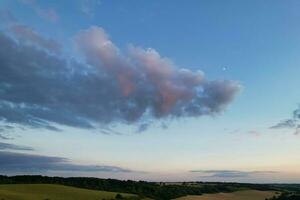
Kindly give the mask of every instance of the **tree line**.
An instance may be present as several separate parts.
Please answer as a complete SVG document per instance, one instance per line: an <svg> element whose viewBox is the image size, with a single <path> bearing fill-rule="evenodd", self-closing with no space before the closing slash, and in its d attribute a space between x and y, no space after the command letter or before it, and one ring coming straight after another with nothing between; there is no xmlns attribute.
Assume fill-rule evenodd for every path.
<svg viewBox="0 0 300 200"><path fill-rule="evenodd" d="M88 189L108 191L120 193L130 193L138 195L140 199L146 197L158 200L169 200L188 195L201 195L205 193L231 192L239 190L242 188L245 188L261 190L271 190L275 188L269 185L255 184L225 183L208 183L196 182L192 184L188 183L176 184L171 184L150 182L142 181L122 180L110 179L104 179L88 177L71 177L67 178L59 177L52 177L36 175L23 175L21 176L0 176L0 184L58 184L75 187Z"/></svg>

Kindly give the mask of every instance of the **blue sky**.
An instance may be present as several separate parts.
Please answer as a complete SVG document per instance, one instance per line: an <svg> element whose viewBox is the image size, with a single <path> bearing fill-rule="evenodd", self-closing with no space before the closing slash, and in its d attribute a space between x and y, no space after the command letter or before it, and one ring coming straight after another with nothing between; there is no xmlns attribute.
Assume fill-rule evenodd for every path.
<svg viewBox="0 0 300 200"><path fill-rule="evenodd" d="M70 170L81 168L89 170L78 170L75 175L89 175L125 179L166 180L204 180L258 182L300 182L299 135L294 133L299 125L298 118L291 115L297 109L300 96L299 84L300 18L299 8L300 2L295 0L283 1L219 1L137 1L79 0L75 1L1 0L0 5L1 34L18 43L19 47L28 46L50 55L49 69L61 60L75 60L80 68L78 73L100 67L104 74L108 74L109 79L102 82L106 88L110 88L110 84L121 80L121 90L130 96L132 80L144 72L149 77L145 84L161 87L156 93L140 87L138 97L145 95L146 101L156 95L164 97L166 90L179 99L178 103L160 107L151 114L146 111L143 115L132 121L125 121L129 118L112 114L107 119L92 112L82 105L85 101L94 103L101 111L109 101L115 102L112 96L94 102L94 99L102 96L89 96L93 91L104 90L102 85L85 86L75 77L71 85L59 81L55 74L47 84L48 89L60 86L72 89L85 88L84 92L78 94L78 109L84 109L77 117L71 109L60 113L53 110L53 116L35 115L26 106L45 106L27 97L36 95L32 90L44 91L47 98L52 99L42 85L27 86L21 89L28 96L16 94L18 90L7 90L5 84L23 84L14 77L35 72L16 64L16 69L24 70L17 76L13 75L9 63L2 54L2 66L0 72L7 75L0 76L0 91L3 97L0 96L1 141L6 144L31 147L31 150L0 145L2 153L12 152L23 155L66 158L64 165L54 168L49 167L40 173L54 175L74 175ZM177 110L191 106L183 96L199 89L206 88L209 94L217 93L218 97L212 96L198 114L191 112L178 114ZM186 79L180 83L182 77L177 70L183 68L188 71L188 77L194 81L200 81L190 86ZM292 119L292 127L287 125L270 128L283 120ZM170 79L165 75L164 66L171 71L176 80ZM155 64L143 63L145 54L154 59ZM24 173L18 169L10 171L4 167L2 171L9 174ZM228 80L232 82L219 82L214 88L207 86L213 84L213 80ZM105 61L106 51L113 52L112 60ZM75 103L64 96L67 102L59 102L60 106L54 105L58 110L65 103ZM95 43L103 41L109 47L99 47ZM111 170L102 170L98 166L109 166ZM176 87L183 83L183 94ZM12 118L22 112L23 119ZM125 98L123 107L130 105ZM156 64L157 52L161 56ZM158 65L154 72L149 68ZM38 120L33 125L27 121ZM9 102L13 106L5 110ZM36 56L28 59L34 60L40 58ZM166 86L164 80L173 85ZM107 111L99 115L110 115ZM44 79L40 77L34 77L39 81ZM16 110L21 104L25 107ZM116 170L112 167L117 167L124 170ZM181 108L181 101L185 103ZM60 159L54 161L61 163Z"/></svg>

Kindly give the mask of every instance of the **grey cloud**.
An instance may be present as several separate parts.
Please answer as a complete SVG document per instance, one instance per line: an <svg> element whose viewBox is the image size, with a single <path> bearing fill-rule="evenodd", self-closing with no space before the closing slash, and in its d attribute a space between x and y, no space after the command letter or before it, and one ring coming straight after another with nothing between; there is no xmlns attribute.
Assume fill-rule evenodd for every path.
<svg viewBox="0 0 300 200"><path fill-rule="evenodd" d="M122 168L121 167L101 165L86 165L72 164L68 159L59 157L55 157L36 155L30 154L16 153L4 151L0 151L0 172L24 172L22 173L30 172L48 172L52 171L53 172L57 171L72 172L122 172L127 173L132 172L131 170Z"/></svg>
<svg viewBox="0 0 300 200"><path fill-rule="evenodd" d="M0 130L0 139L5 140L9 140L10 138L2 134L1 135L2 129L1 127Z"/></svg>
<svg viewBox="0 0 300 200"><path fill-rule="evenodd" d="M286 129L290 129L294 130L296 135L298 135L300 132L300 104L297 109L295 109L292 113L292 115L290 119L284 120L270 127L272 129L281 129L285 128Z"/></svg>
<svg viewBox="0 0 300 200"><path fill-rule="evenodd" d="M105 126L102 127L99 129L101 133L105 134L106 135L123 135L123 133L116 131L108 127L103 127Z"/></svg>
<svg viewBox="0 0 300 200"><path fill-rule="evenodd" d="M33 150L33 148L25 146L12 144L0 142L0 150L24 150L29 151Z"/></svg>
<svg viewBox="0 0 300 200"><path fill-rule="evenodd" d="M148 123L144 123L142 124L138 127L138 128L136 132L139 133L146 131L149 127L150 124Z"/></svg>
<svg viewBox="0 0 300 200"><path fill-rule="evenodd" d="M76 42L87 63L80 63L72 59L60 58L29 44L17 42L7 35L0 34L0 72L0 121L40 128L47 128L53 130L58 130L56 124L85 128L96 128L103 124L120 123L133 123L137 122L143 124L144 118L151 119L197 117L204 115L214 115L222 112L233 99L240 89L239 83L229 80L206 80L202 71L194 72L190 70L177 68L169 59L161 57L158 52L152 49L144 50L140 48L132 47L126 56L115 46L103 29L97 27L93 27L79 33L76 38Z"/></svg>
<svg viewBox="0 0 300 200"><path fill-rule="evenodd" d="M287 119L289 120L284 120L275 125L270 127L272 129L287 128L295 128L296 126L296 120L292 119Z"/></svg>
<svg viewBox="0 0 300 200"><path fill-rule="evenodd" d="M62 46L57 42L51 39L44 38L44 37L39 34L29 27L24 25L16 25L18 24L10 26L11 31L19 40L20 41L24 42L28 42L37 46L45 49L49 51L57 54L61 53Z"/></svg>
<svg viewBox="0 0 300 200"><path fill-rule="evenodd" d="M9 125L1 124L0 125L0 139L4 140L8 140L12 139L12 138L8 136L11 131L15 129L16 128Z"/></svg>
<svg viewBox="0 0 300 200"><path fill-rule="evenodd" d="M261 174L263 174L278 173L274 171L248 171L230 170L192 170L189 172L198 173L202 173L207 174L201 177L212 178L233 178L248 177L252 175Z"/></svg>
<svg viewBox="0 0 300 200"><path fill-rule="evenodd" d="M299 121L300 117L300 106L299 104L298 108L293 111L293 115L294 119L298 119Z"/></svg>

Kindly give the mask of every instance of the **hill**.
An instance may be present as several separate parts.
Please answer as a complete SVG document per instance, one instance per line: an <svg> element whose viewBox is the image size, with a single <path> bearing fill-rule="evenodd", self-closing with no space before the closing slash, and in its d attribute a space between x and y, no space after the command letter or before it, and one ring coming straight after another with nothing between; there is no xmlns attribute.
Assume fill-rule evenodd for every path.
<svg viewBox="0 0 300 200"><path fill-rule="evenodd" d="M292 194L300 193L300 184L260 184L238 183L210 182L179 182L175 183L167 182L156 182L136 181L126 180L104 179L89 177L71 177L67 178L61 177L51 177L36 175L35 176L29 175L24 175L22 176L0 176L0 185L13 184L11 185L20 184L51 184L68 186L85 189L93 190L94 192L105 191L111 192L115 194L120 193L135 194L135 199L140 199L147 198L159 200L169 200L187 196L223 193L228 193L247 190L266 191L292 192Z"/></svg>
<svg viewBox="0 0 300 200"><path fill-rule="evenodd" d="M114 199L118 193L102 191L83 189L72 187L60 185L50 184L12 184L6 185L0 185L0 199L3 200L97 200L110 199ZM128 199L136 197L136 195L122 193L121 195L124 199Z"/></svg>
<svg viewBox="0 0 300 200"><path fill-rule="evenodd" d="M272 191L266 191L250 190L246 190L244 191L240 191L229 193L225 193L209 194L199 195L201 196L193 195L179 198L176 200L265 200L266 198L270 198L276 195L276 192Z"/></svg>

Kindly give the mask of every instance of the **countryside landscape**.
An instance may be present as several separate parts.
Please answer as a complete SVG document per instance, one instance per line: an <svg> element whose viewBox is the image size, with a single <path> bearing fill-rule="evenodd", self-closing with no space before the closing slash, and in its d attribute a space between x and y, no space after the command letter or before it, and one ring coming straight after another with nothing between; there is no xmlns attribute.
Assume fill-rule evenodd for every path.
<svg viewBox="0 0 300 200"><path fill-rule="evenodd" d="M300 13L300 0L43 0L0 0L0 200L300 200Z"/></svg>
<svg viewBox="0 0 300 200"><path fill-rule="evenodd" d="M157 182L133 181L123 181L112 179L105 179L80 177L61 178L63 177L30 176L14 176L10 177L4 176L1 177L0 194L1 199L15 200L22 199L30 199L34 200L38 199L71 200L92 199L90 200L105 199L125 199L132 200L151 199L166 200L170 199L187 200L203 200L216 200L220 199L225 200L249 200L253 199L262 200L275 200L296 199L300 199L300 184L260 184L238 183L227 183L191 182L176 182L178 183L163 182L155 183Z"/></svg>

